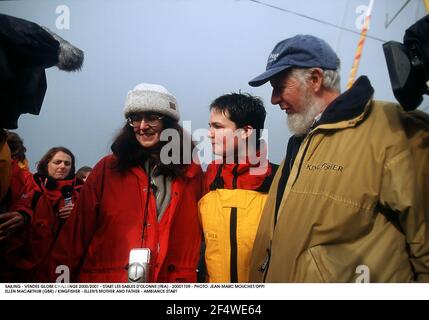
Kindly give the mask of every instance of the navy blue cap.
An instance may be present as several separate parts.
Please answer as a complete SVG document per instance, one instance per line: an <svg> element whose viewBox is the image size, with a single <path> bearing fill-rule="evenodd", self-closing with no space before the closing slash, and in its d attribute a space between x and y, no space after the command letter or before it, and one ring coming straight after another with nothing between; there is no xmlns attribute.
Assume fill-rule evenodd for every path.
<svg viewBox="0 0 429 320"><path fill-rule="evenodd" d="M320 68L326 70L336 70L339 66L339 58L330 46L323 40L314 36L308 35L298 35L284 40L278 43L274 48L268 58L266 69L266 71L260 75L249 81L249 85L255 87L261 86L268 81L274 76L285 70L293 67L310 68Z"/></svg>

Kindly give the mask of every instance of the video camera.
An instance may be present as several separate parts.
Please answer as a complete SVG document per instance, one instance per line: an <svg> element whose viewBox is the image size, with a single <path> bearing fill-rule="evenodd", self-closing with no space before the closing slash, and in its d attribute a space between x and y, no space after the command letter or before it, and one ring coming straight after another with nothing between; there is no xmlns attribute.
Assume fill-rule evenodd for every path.
<svg viewBox="0 0 429 320"><path fill-rule="evenodd" d="M407 112L415 109L422 103L424 94L429 94L429 14L418 21L406 30L403 41L403 44L398 42L392 41L383 44L383 48L394 95L398 101Z"/></svg>

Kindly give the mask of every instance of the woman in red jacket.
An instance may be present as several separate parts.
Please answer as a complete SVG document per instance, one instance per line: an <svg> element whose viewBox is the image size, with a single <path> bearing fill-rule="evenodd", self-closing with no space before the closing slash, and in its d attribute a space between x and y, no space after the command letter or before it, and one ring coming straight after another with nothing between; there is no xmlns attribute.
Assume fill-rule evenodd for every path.
<svg viewBox="0 0 429 320"><path fill-rule="evenodd" d="M115 140L112 146L113 155L106 156L94 168L83 188L79 200L58 241L51 256L50 267L50 280L54 280L56 267L63 264L69 268L71 281L88 282L196 282L196 272L200 251L201 233L197 212L197 203L201 196L202 184L202 172L200 166L184 159L188 156L185 146L187 142L182 127L178 125L179 113L176 99L163 86L148 84L140 84L128 93L124 112L127 122ZM143 264L147 262L146 275L141 275L133 262ZM166 141L160 137L166 134L172 136L174 141ZM139 254L151 252L147 258Z"/></svg>

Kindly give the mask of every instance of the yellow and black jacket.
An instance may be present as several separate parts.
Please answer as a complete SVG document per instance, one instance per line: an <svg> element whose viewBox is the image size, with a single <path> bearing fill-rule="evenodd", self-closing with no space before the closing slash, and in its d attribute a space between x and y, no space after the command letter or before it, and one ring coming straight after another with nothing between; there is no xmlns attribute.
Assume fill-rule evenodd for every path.
<svg viewBox="0 0 429 320"><path fill-rule="evenodd" d="M249 266L249 261L256 233L269 188L277 166L268 164L263 173L252 174L250 164L228 164L222 165L213 163L208 168L206 175L206 186L210 191L199 201L199 214L204 234L206 247L205 256L207 271L207 281L212 282L232 283L243 282L248 282Z"/></svg>

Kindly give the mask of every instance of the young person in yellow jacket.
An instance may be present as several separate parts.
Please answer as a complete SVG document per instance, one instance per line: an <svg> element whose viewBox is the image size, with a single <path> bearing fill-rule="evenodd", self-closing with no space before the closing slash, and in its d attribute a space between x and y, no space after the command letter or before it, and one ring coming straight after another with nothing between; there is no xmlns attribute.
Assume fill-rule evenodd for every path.
<svg viewBox="0 0 429 320"><path fill-rule="evenodd" d="M414 158L401 116L403 112L397 104L373 100L374 91L367 77L361 77L344 93L340 94L339 59L332 49L324 40L308 35L299 35L279 42L270 54L265 72L248 83L253 86L259 86L269 81L273 89L271 101L287 113L289 129L295 134L289 140L286 158L279 169L269 193L255 241L250 268L250 281L257 282L393 282L429 281L429 243L428 222L425 216L424 197L416 172L418 162Z"/></svg>
<svg viewBox="0 0 429 320"><path fill-rule="evenodd" d="M220 157L209 165L205 177L205 187L206 195L199 201L199 213L204 233L206 247L205 256L205 261L207 269L207 281L212 282L248 282L249 266L250 255L262 211L272 179L278 166L269 163L267 159L265 142L260 141L266 115L265 109L261 100L248 94L232 93L217 98L210 106L209 134L214 154Z"/></svg>

